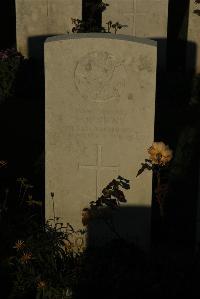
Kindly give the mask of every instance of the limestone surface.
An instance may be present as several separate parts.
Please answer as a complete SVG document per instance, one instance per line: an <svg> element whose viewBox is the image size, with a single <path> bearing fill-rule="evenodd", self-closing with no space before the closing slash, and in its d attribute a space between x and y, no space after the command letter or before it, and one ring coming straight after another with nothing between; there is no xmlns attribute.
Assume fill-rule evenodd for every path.
<svg viewBox="0 0 200 299"><path fill-rule="evenodd" d="M154 124L157 52L156 42L144 39L121 35L105 34L85 34L65 35L47 39L45 43L45 63L46 113L45 117L46 121L45 161L46 167L46 219L53 217L51 192L54 193L56 216L61 217L63 222L68 222L77 229L82 227L81 218L83 208L88 207L89 202L96 199L101 195L101 191L111 180L119 175L130 180L131 189L126 192L127 204L117 212L117 225L120 232L126 237L137 241L142 247L147 247L149 242L150 228L150 217L152 182L152 174L147 171L142 176L135 178L141 162L147 157L147 149L152 143L154 136Z"/></svg>
<svg viewBox="0 0 200 299"><path fill-rule="evenodd" d="M119 30L117 33L129 35L139 37L144 37L151 38L157 41L158 47L158 66L162 69L166 67L167 43L166 39L167 39L168 13L168 4L169 0L106 0L105 2L109 5L103 13L102 20L104 28L107 28L107 22L111 20L113 24L114 23L118 22L122 25L126 26Z"/></svg>
<svg viewBox="0 0 200 299"><path fill-rule="evenodd" d="M66 34L67 32L71 32L72 26L71 18L77 18L81 19L82 9L82 0L16 0L16 29L17 49L26 57L30 57L41 58L43 55L43 46L45 38L55 35L62 34Z"/></svg>

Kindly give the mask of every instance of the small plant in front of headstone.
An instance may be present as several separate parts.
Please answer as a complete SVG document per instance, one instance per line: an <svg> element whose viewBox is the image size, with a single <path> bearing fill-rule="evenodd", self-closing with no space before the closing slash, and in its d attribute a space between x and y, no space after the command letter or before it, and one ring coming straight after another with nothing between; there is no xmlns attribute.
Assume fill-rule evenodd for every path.
<svg viewBox="0 0 200 299"><path fill-rule="evenodd" d="M144 163L141 163L142 167L139 170L136 176L136 177L143 173L145 169L146 170L151 170L155 176L156 180L155 197L155 199L159 206L161 218L163 216L164 210L163 211L164 206L164 202L168 189L168 185L166 182L166 178L164 182L164 176L162 175L163 171L167 169L171 160L173 156L173 153L169 146L164 144L163 142L153 142L152 146L148 149L149 157L147 160L146 158Z"/></svg>
<svg viewBox="0 0 200 299"><path fill-rule="evenodd" d="M88 208L84 208L82 212L82 222L84 226L88 225L90 221L97 219L100 219L104 221L111 231L117 238L121 239L121 237L115 228L112 217L112 212L118 208L119 208L121 204L126 203L127 201L123 192L121 189L125 189L126 190L130 189L130 185L128 180L118 175L117 179L113 179L102 191L102 195L95 201L91 201L89 205L91 206Z"/></svg>
<svg viewBox="0 0 200 299"><path fill-rule="evenodd" d="M13 256L10 259L10 266L13 274L13 287L11 293L11 298L27 296L27 299L32 293L36 299L71 299L73 286L76 284L76 280L80 269L81 257L81 253L75 252L72 247L71 236L77 234L69 224L65 228L62 223L59 222L59 217L56 217L55 221L47 221L45 225L39 227L30 235L24 239L20 239L16 241L13 247L15 251Z"/></svg>
<svg viewBox="0 0 200 299"><path fill-rule="evenodd" d="M67 299L72 298L72 291L76 284L77 279L81 270L81 260L85 245L83 236L86 231L80 230L75 231L69 223L65 225L61 222L60 217L55 216L54 201L54 193L51 191L51 197L53 212L53 217L49 219L44 223L38 223L33 214L23 221L28 226L24 228L24 233L19 233L19 237L13 245L14 254L9 259L10 270L13 280L13 286L10 294L10 298L27 297L33 296L37 299ZM41 207L41 202L33 200L27 189L29 186L27 179L23 178L18 178L19 188L19 205L28 204L29 207L37 206Z"/></svg>
<svg viewBox="0 0 200 299"><path fill-rule="evenodd" d="M2 100L11 96L14 94L14 85L17 73L21 64L23 60L23 56L15 49L13 48L11 49L1 50L0 53L0 100Z"/></svg>

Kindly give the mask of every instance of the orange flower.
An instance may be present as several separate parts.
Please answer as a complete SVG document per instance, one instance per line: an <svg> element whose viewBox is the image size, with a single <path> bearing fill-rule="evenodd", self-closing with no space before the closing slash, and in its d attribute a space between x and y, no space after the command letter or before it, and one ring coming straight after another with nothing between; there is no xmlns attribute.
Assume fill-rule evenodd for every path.
<svg viewBox="0 0 200 299"><path fill-rule="evenodd" d="M19 240L14 244L16 245L12 248L14 248L18 251L19 251L25 248L25 246L26 246L24 241L23 240Z"/></svg>
<svg viewBox="0 0 200 299"><path fill-rule="evenodd" d="M38 280L37 287L39 289L44 289L46 286L46 282L41 280L39 282Z"/></svg>
<svg viewBox="0 0 200 299"><path fill-rule="evenodd" d="M24 253L21 257L20 259L21 263L25 264L29 262L32 258L32 253Z"/></svg>
<svg viewBox="0 0 200 299"><path fill-rule="evenodd" d="M162 166L167 164L172 158L173 154L172 150L166 145L162 142L153 142L152 146L148 149L148 152L150 156L149 159L151 160L153 164L157 164Z"/></svg>
<svg viewBox="0 0 200 299"><path fill-rule="evenodd" d="M73 247L72 243L68 240L64 240L64 246L66 251L71 252Z"/></svg>

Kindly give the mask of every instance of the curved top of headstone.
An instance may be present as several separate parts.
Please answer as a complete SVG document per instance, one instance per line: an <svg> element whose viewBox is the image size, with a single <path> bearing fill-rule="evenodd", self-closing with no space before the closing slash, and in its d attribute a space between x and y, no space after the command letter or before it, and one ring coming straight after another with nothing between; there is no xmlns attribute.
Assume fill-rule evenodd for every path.
<svg viewBox="0 0 200 299"><path fill-rule="evenodd" d="M53 42L63 40L79 39L84 38L102 38L107 39L124 40L133 42L140 43L152 46L157 46L157 42L156 41L145 38L141 38L127 35L107 33L80 33L76 34L71 34L59 35L47 38L45 42L47 43L49 42Z"/></svg>

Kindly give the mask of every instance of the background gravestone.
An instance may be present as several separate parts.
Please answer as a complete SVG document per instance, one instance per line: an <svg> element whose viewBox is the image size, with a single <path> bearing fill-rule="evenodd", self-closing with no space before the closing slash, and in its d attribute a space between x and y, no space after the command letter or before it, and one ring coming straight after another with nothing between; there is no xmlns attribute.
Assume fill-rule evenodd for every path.
<svg viewBox="0 0 200 299"><path fill-rule="evenodd" d="M194 13L194 12L196 9L200 9L200 4L196 4L194 1L190 1L189 15L188 34L188 41L196 44L196 51L195 56L194 58L194 53L192 53L192 50L188 43L187 54L187 59L186 64L187 70L190 70L196 72L194 73L199 73L200 71L200 29L199 31L200 25L200 17L199 15ZM193 62L193 60L195 62L195 66Z"/></svg>
<svg viewBox="0 0 200 299"><path fill-rule="evenodd" d="M54 35L70 33L73 26L70 18L77 18L81 19L82 9L82 0L72 0L74 1L66 0L16 0L16 29L17 49L26 57L30 57L43 58L43 44L46 37Z"/></svg>
<svg viewBox="0 0 200 299"><path fill-rule="evenodd" d="M158 41L158 63L161 68L165 67L166 61L167 34L168 18L168 0L122 0L109 0L104 1L110 5L107 8L103 13L102 19L104 28L106 24L110 19L113 23L118 22L123 25L127 25L129 27L120 28L120 33L138 37L148 37L154 39Z"/></svg>
<svg viewBox="0 0 200 299"><path fill-rule="evenodd" d="M147 155L147 149L151 144L154 138L154 118L156 75L156 43L149 40L130 37L121 35L99 34L78 34L48 38L45 44L46 116L46 163L46 218L52 217L52 205L50 193L55 192L55 202L56 216L61 217L63 222L69 222L76 228L81 228L81 217L82 209L88 206L90 201L97 199L103 187L107 185L112 179L120 175L130 180L131 189L125 193L129 204L117 214L119 227L123 234L129 238L138 239L138 243L146 249L148 245L150 233L150 216L152 180L151 172L145 172L143 176L136 178L137 171Z"/></svg>

